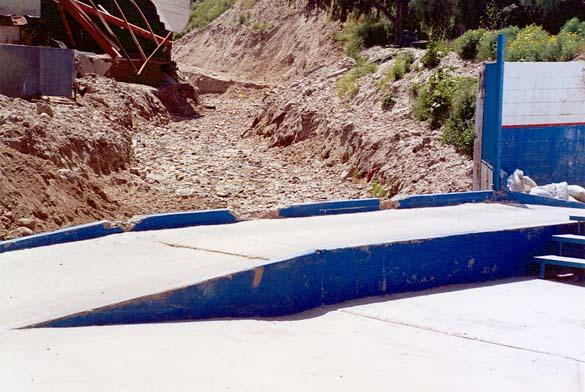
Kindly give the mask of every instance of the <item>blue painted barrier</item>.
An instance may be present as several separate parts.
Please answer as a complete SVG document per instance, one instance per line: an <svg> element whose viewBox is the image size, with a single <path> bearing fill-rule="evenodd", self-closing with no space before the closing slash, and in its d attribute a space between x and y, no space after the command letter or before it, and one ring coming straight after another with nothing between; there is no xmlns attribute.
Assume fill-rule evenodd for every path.
<svg viewBox="0 0 585 392"><path fill-rule="evenodd" d="M134 223L125 229L108 221L103 221L71 227L51 232L0 242L0 253L25 249L85 240L98 238L127 231L140 231L170 229L204 225L211 225L228 224L237 222L235 215L228 210L209 210L205 211L195 211L142 216L133 219Z"/></svg>
<svg viewBox="0 0 585 392"><path fill-rule="evenodd" d="M553 252L554 246L550 240L552 235L575 232L575 224L566 224L541 227L469 234L332 250L320 250L272 263L259 267L163 293L143 297L35 325L34 327L69 327L101 325L148 323L228 317L273 317L293 314L317 307L370 296L416 291L447 285L475 283L525 275L534 256Z"/></svg>
<svg viewBox="0 0 585 392"><path fill-rule="evenodd" d="M194 226L228 224L237 222L236 216L227 209L217 210L195 211L150 215L137 217L132 220L136 222L130 231L142 231L181 228Z"/></svg>
<svg viewBox="0 0 585 392"><path fill-rule="evenodd" d="M380 199L374 198L376 199L345 200L317 203L312 203L293 205L279 210L279 216L285 218L304 217L326 215L343 214L364 212L377 211L380 209Z"/></svg>
<svg viewBox="0 0 585 392"><path fill-rule="evenodd" d="M435 194L421 195L407 196L397 200L397 208L401 209L450 206L459 204L470 203L478 203L492 201L495 199L495 195L493 191L476 191L474 192L461 192L457 193Z"/></svg>
<svg viewBox="0 0 585 392"><path fill-rule="evenodd" d="M5 252L45 246L70 242L92 239L109 235L124 232L120 227L113 226L111 222L104 221L92 223L66 228L54 231L6 241L0 242L0 253Z"/></svg>
<svg viewBox="0 0 585 392"><path fill-rule="evenodd" d="M578 202L568 201L553 199L540 196L533 195L515 192L507 192L506 200L512 201L524 204L540 205L558 207L570 208L585 209L585 204Z"/></svg>

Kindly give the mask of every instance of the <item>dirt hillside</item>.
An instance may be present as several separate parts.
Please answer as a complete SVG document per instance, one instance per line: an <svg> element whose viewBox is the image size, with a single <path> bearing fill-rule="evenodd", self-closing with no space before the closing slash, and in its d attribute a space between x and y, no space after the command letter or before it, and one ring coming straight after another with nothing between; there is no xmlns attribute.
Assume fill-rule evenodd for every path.
<svg viewBox="0 0 585 392"><path fill-rule="evenodd" d="M350 102L337 97L335 83L355 65L334 37L340 26L329 21L326 13L307 13L301 2L265 0L242 1L208 26L184 36L177 45L176 56L186 76L200 88L201 94L179 108L173 96L148 87L117 82L106 78L88 76L77 80L78 100L52 98L41 102L0 97L0 240L102 219L125 220L136 214L229 207L242 217L262 216L280 206L312 201L468 190L471 182L471 162L440 142L440 132L411 118L411 86L430 77L430 71L419 69L390 85L397 102L390 110L381 110L378 82L397 57L396 49L373 48L362 53L377 65L377 71L359 81L359 91ZM465 75L477 75L477 65L463 62L451 54L441 64ZM423 51L412 51L417 59Z"/></svg>
<svg viewBox="0 0 585 392"><path fill-rule="evenodd" d="M175 56L179 63L225 73L234 77L263 82L277 82L291 80L319 67L337 62L343 55L342 47L334 40L335 33L339 28L338 24L331 22L325 12L307 12L304 1L271 0L239 1L239 2L207 27L193 31L177 42L175 46Z"/></svg>

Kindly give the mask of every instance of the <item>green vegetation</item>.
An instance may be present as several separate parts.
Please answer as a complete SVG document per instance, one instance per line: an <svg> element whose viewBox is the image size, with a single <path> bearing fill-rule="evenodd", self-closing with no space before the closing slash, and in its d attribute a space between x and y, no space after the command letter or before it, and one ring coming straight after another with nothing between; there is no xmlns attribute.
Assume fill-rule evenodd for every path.
<svg viewBox="0 0 585 392"><path fill-rule="evenodd" d="M439 50L439 46L437 42L433 41L429 43L429 44L425 53L420 60L422 65L428 69L436 68L440 63L442 53Z"/></svg>
<svg viewBox="0 0 585 392"><path fill-rule="evenodd" d="M343 32L337 36L337 40L344 43L347 55L354 58L358 57L361 50L370 47L377 45L386 45L393 42L395 37L392 25L389 21L382 16L375 16L372 14L366 14L360 16L350 15L344 24Z"/></svg>
<svg viewBox="0 0 585 392"><path fill-rule="evenodd" d="M454 45L455 52L463 59L475 59L477 56L478 48L480 41L486 33L486 29L479 29L475 30L469 30L455 40Z"/></svg>
<svg viewBox="0 0 585 392"><path fill-rule="evenodd" d="M190 21L183 32L176 34L176 38L184 35L194 29L204 27L220 16L235 4L237 0L197 0L191 3Z"/></svg>
<svg viewBox="0 0 585 392"><path fill-rule="evenodd" d="M389 195L389 190L377 180L375 180L374 182L373 180L370 190L370 192L374 197L379 198L384 198Z"/></svg>
<svg viewBox="0 0 585 392"><path fill-rule="evenodd" d="M415 102L413 109L413 115L420 121L428 121L433 129L443 127L442 141L454 145L457 150L468 155L472 155L473 149L473 134L476 92L477 88L477 81L473 78L455 77L447 69L441 68L432 74L428 81L419 85L414 88Z"/></svg>
<svg viewBox="0 0 585 392"><path fill-rule="evenodd" d="M348 100L356 96L359 91L360 85L360 79L367 75L374 73L377 69L376 65L368 62L367 58L362 57L358 57L356 65L337 80L335 88L338 96L343 99Z"/></svg>
<svg viewBox="0 0 585 392"><path fill-rule="evenodd" d="M269 31L270 30L274 28L274 25L270 23L264 22L256 22L252 24L251 24L250 28L256 31L263 32Z"/></svg>
<svg viewBox="0 0 585 392"><path fill-rule="evenodd" d="M384 110L389 110L396 104L396 100L393 94L391 93L387 93L383 95L381 103L381 108Z"/></svg>
<svg viewBox="0 0 585 392"><path fill-rule="evenodd" d="M392 82L398 80L402 79L406 74L410 72L412 65L414 61L414 56L411 52L407 51L403 51L395 59L393 64L388 71L387 71L378 84L378 88L382 89Z"/></svg>
<svg viewBox="0 0 585 392"><path fill-rule="evenodd" d="M477 51L477 58L483 61L495 59L496 54L497 36L501 33L505 35L509 43L514 40L520 30L517 26L512 26L498 30L487 31L480 40Z"/></svg>

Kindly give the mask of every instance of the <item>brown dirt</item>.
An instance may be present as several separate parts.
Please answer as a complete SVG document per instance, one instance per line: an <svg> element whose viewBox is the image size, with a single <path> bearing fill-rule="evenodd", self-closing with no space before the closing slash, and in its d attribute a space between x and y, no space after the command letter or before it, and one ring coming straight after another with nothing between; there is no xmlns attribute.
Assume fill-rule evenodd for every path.
<svg viewBox="0 0 585 392"><path fill-rule="evenodd" d="M340 26L332 23L325 12L307 12L303 0L257 0L253 1L241 1L208 26L191 32L178 41L175 46L175 55L178 62L185 65L198 67L227 74L237 78L255 81L272 83L291 80L319 67L336 62L343 56L343 50L333 37Z"/></svg>
<svg viewBox="0 0 585 392"><path fill-rule="evenodd" d="M84 93L76 101L51 99L48 104L0 97L0 240L101 219L125 220L136 214L229 207L245 217L255 217L277 207L299 202L368 197L374 180L388 189L391 194L443 192L470 189L471 162L440 142L438 132L410 118L409 86L428 77L429 71L414 72L389 87L399 100L391 111L381 111L377 81L392 62L388 49L373 48L365 54L385 58L377 73L362 80L359 94L350 102L342 102L333 92L334 81L352 65L332 36L339 26L328 23L326 14L306 14L300 3L258 0L248 9L239 4L206 28L190 33L179 42L176 52L179 60L185 63L183 74L205 92L222 93L201 96L201 105L194 109L198 99L189 88L163 91L91 76L78 80L78 89ZM477 66L463 63L455 56L448 56L443 63L466 75L477 74ZM190 97L189 106L177 100L177 92Z"/></svg>

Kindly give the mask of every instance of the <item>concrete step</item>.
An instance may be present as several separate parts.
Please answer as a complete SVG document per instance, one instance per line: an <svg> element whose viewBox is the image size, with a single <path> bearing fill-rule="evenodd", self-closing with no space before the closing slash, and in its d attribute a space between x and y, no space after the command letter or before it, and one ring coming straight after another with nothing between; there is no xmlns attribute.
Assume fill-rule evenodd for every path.
<svg viewBox="0 0 585 392"><path fill-rule="evenodd" d="M585 236L581 235L565 234L567 235L554 235L553 238L554 241L562 243L569 243L574 244L585 245Z"/></svg>
<svg viewBox="0 0 585 392"><path fill-rule="evenodd" d="M534 257L533 262L540 264L540 277L543 278L545 277L545 269L546 265L552 265L566 267L581 269L585 269L585 259L568 257L553 255L547 255L545 256L540 256Z"/></svg>

